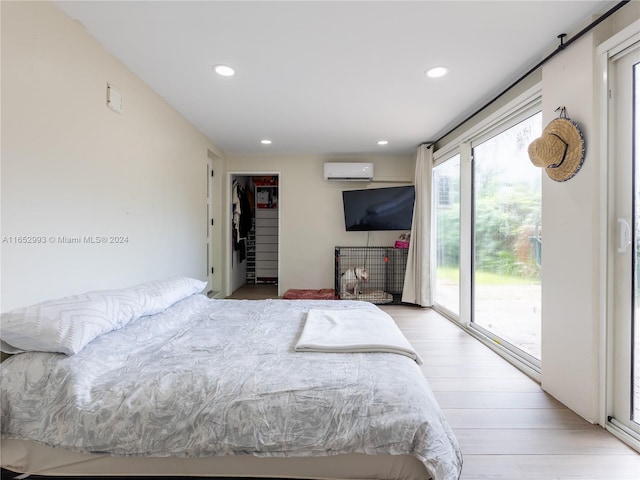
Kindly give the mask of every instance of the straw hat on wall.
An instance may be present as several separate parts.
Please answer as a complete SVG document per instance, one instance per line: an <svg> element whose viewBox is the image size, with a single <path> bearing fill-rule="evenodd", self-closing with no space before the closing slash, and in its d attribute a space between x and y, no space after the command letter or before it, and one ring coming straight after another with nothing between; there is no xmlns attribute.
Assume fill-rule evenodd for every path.
<svg viewBox="0 0 640 480"><path fill-rule="evenodd" d="M585 156L585 143L583 134L578 125L566 116L566 111L563 106L560 117L550 122L544 130L541 136L529 145L528 152L531 162L536 166L544 168L548 176L553 180L559 182L567 181L577 174L583 164Z"/></svg>

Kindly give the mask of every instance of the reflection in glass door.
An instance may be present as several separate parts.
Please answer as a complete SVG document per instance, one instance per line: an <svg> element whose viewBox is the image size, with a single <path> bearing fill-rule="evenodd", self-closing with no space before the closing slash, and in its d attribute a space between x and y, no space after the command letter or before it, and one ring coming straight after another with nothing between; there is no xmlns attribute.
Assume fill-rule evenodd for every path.
<svg viewBox="0 0 640 480"><path fill-rule="evenodd" d="M473 276L472 325L506 348L535 365L541 358L541 287L540 276L542 239L541 222L541 170L530 163L527 150L530 143L542 133L541 113L537 113L481 143L473 145Z"/></svg>

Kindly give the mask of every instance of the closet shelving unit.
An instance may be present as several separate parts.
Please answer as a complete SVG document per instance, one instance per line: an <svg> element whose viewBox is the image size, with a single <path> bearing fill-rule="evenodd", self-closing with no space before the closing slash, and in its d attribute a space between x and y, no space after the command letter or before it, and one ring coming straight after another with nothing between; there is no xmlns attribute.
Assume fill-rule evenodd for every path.
<svg viewBox="0 0 640 480"><path fill-rule="evenodd" d="M264 177L254 177L255 193L255 283L278 283L278 185L277 176L266 176Z"/></svg>
<svg viewBox="0 0 640 480"><path fill-rule="evenodd" d="M256 256L255 233L255 217L252 220L252 226L247 238L246 247L247 268L246 279L246 283L256 283Z"/></svg>

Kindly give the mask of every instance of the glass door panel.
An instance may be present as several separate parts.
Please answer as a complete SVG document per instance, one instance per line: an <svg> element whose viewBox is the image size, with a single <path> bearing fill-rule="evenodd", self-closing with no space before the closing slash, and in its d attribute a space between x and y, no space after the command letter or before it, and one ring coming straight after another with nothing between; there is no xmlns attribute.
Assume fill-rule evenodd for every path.
<svg viewBox="0 0 640 480"><path fill-rule="evenodd" d="M459 314L460 275L460 156L459 154L434 167L433 172L433 202L435 213L434 225L435 235L435 273L433 285L434 297L434 302L456 316Z"/></svg>
<svg viewBox="0 0 640 480"><path fill-rule="evenodd" d="M542 113L538 113L473 147L473 276L472 325L485 333L498 343L516 351L519 355L523 352L539 361L541 357L541 285L540 278L542 241L541 220L541 170L530 163L527 150L530 143L542 134Z"/></svg>

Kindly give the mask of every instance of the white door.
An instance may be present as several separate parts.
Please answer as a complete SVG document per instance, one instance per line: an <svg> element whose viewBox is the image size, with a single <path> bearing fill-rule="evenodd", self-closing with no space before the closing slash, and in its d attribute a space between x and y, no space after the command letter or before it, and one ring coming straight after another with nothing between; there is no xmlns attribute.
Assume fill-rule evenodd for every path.
<svg viewBox="0 0 640 480"><path fill-rule="evenodd" d="M609 64L610 85L609 118L610 170L612 174L611 194L612 206L609 217L610 240L609 247L612 267L610 281L611 328L610 359L610 386L609 419L612 424L630 436L640 441L640 133L640 42L636 42L611 57Z"/></svg>

